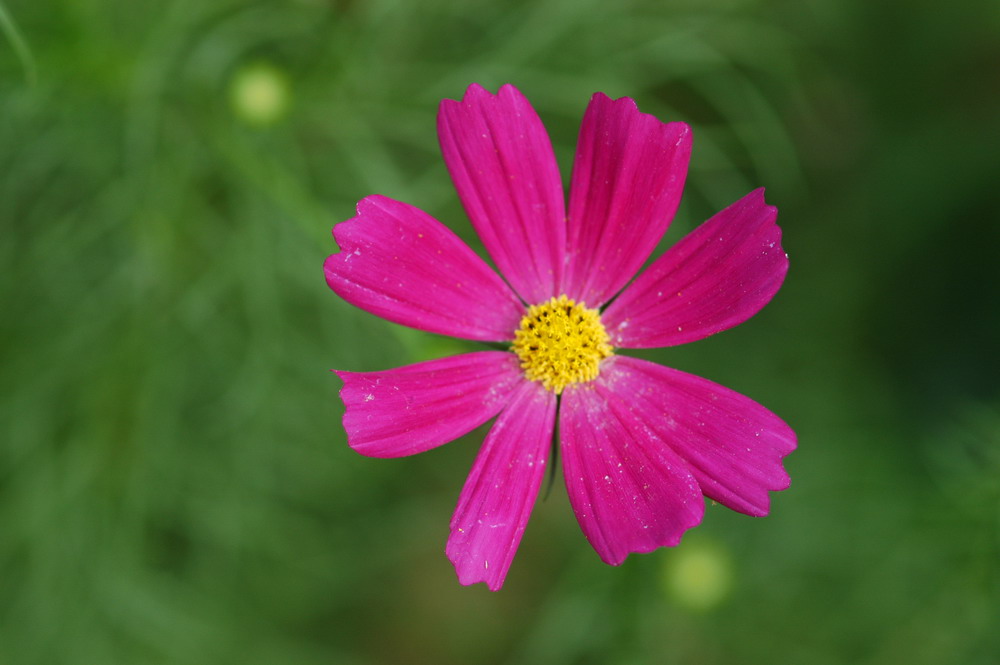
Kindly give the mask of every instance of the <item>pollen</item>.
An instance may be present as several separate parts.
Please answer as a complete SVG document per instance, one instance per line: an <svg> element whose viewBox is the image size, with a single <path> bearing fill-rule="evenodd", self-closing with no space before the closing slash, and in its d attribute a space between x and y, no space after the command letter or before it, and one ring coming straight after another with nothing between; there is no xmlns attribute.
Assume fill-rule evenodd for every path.
<svg viewBox="0 0 1000 665"><path fill-rule="evenodd" d="M597 309L589 309L562 294L546 302L530 306L522 318L513 343L512 349L520 359L520 365L528 379L541 382L547 390L560 394L567 385L591 381L599 376L599 362L613 354L608 336Z"/></svg>

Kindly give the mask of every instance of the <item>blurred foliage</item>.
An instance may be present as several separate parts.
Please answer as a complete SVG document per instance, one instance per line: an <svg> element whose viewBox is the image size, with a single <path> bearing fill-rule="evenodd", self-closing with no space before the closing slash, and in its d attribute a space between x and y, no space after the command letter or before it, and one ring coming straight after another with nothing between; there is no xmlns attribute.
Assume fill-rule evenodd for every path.
<svg viewBox="0 0 1000 665"><path fill-rule="evenodd" d="M214 663L855 663L995 663L1000 655L995 629L1000 598L1000 281L997 274L1000 119L1000 4L979 2L755 1L523 0L507 3L376 0L174 1L6 0L0 8L0 261L0 663ZM335 248L328 231L366 194L383 193L421 206L477 246L438 155L433 121L440 98L458 97L473 80L492 88L513 81L532 99L549 129L567 176L580 117L593 91L634 97L645 111L694 125L695 149L686 197L665 244L759 184L779 208L792 268L782 293L759 316L736 330L684 347L643 354L743 391L782 415L800 435L800 450L787 461L794 482L767 519L753 520L714 506L680 548L633 556L619 569L603 566L581 536L559 486L538 506L503 592L460 587L443 552L449 516L483 431L411 460L379 461L358 457L345 446L333 367L368 371L459 351L468 345L393 326L348 306L327 290L319 266ZM698 574L723 584L710 603L689 603Z"/></svg>

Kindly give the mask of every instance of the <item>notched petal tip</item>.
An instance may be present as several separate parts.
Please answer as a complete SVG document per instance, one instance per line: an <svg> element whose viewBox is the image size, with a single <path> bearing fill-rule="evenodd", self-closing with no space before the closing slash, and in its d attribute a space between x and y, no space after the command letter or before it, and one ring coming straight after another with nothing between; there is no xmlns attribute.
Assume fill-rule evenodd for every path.
<svg viewBox="0 0 1000 665"><path fill-rule="evenodd" d="M479 97L495 97L495 95L483 85L474 82L467 87L462 97L461 102L464 103L471 99Z"/></svg>
<svg viewBox="0 0 1000 665"><path fill-rule="evenodd" d="M455 234L427 213L411 205L380 195L372 195L358 202L356 216L334 226L333 235L341 251L326 258L324 269L328 286L346 301L382 318L418 329L462 338L489 341L507 341L521 316L522 304L499 276Z"/></svg>
<svg viewBox="0 0 1000 665"><path fill-rule="evenodd" d="M629 285L605 311L603 319L610 330L614 330L613 344L628 348L646 348L672 346L695 341L735 326L749 319L767 304L780 289L788 269L788 258L781 244L781 230L777 223L777 207L765 204L763 187L749 193L695 229L655 261Z"/></svg>
<svg viewBox="0 0 1000 665"><path fill-rule="evenodd" d="M676 546L686 531L701 523L704 512L704 502L698 482L683 460L636 415L633 394L615 394L605 372L586 388L573 387L564 391L560 417L560 441L565 479L571 504L585 536L605 563L618 566L632 553L645 553L659 548Z"/></svg>
<svg viewBox="0 0 1000 665"><path fill-rule="evenodd" d="M738 203L744 204L749 209L760 208L760 226L765 227L769 225L773 225L778 228L778 237L780 238L780 228L777 224L778 209L775 205L766 203L766 188L762 186L753 190L743 197Z"/></svg>
<svg viewBox="0 0 1000 665"><path fill-rule="evenodd" d="M355 204L355 215L342 221L335 223L331 229L331 234L339 250L326 258L324 265L328 273L332 267L331 260L343 254L347 245L351 244L351 240L348 235L352 225L359 223L367 216L377 210L385 210L393 200L383 195L376 194L364 197Z"/></svg>
<svg viewBox="0 0 1000 665"><path fill-rule="evenodd" d="M677 120L665 121L653 114L641 111L636 100L627 96L612 98L602 92L595 92L591 99L591 104L606 105L616 111L625 112L648 123L655 127L657 126L676 134L677 140L690 142L692 138L692 129L686 122Z"/></svg>
<svg viewBox="0 0 1000 665"><path fill-rule="evenodd" d="M492 92L483 85L474 82L468 86L462 95L461 99L443 98L439 104L439 114L447 109L455 107L470 106L481 100L489 100L504 97L514 97L519 100L528 101L523 94L517 87L510 83L505 83L498 87L496 94Z"/></svg>
<svg viewBox="0 0 1000 665"><path fill-rule="evenodd" d="M791 482L782 461L797 445L795 433L781 418L750 398L706 379L638 359L616 356L602 375L621 396L628 396L638 418L678 454L694 474L705 496L736 511L752 516L766 516L770 509L770 492L786 489Z"/></svg>
<svg viewBox="0 0 1000 665"><path fill-rule="evenodd" d="M684 123L662 121L653 115L641 112L633 99L625 97L614 100L599 92L594 95L585 113L581 126L571 182L567 242L569 261L566 270L564 289L569 296L593 306L603 305L624 287L653 250L670 224L679 203L687 173L691 148L691 129Z"/></svg>
<svg viewBox="0 0 1000 665"><path fill-rule="evenodd" d="M492 592L498 592L502 587L505 580L488 579L483 575L473 573L456 568L456 575L461 586L473 586L480 583L485 584L488 590Z"/></svg>
<svg viewBox="0 0 1000 665"><path fill-rule="evenodd" d="M514 387L522 381L516 357L504 351L480 351L415 364L378 372L335 371L344 382L339 394L345 406L343 424L350 447L362 455L381 458L399 457L420 453L458 438L495 416L507 402Z"/></svg>
<svg viewBox="0 0 1000 665"><path fill-rule="evenodd" d="M465 211L501 274L525 302L538 302L558 293L565 251L565 205L561 179L549 138L540 119L525 96L512 85L504 84L495 95L478 85L469 86L461 101L443 100L439 108L437 127L443 157Z"/></svg>
<svg viewBox="0 0 1000 665"><path fill-rule="evenodd" d="M454 566L460 582L465 586L483 581L494 592L501 587L518 548L545 473L546 459L551 444L556 408L555 396L531 382L522 382L509 403L500 414L487 436L464 486L450 524L450 534L445 551Z"/></svg>
<svg viewBox="0 0 1000 665"><path fill-rule="evenodd" d="M624 109L626 107L630 110L638 111L638 104L633 98L626 96L615 98L611 97L605 93L598 91L593 94L591 98L591 104L600 104L605 105L618 106ZM640 112L640 115L649 115Z"/></svg>
<svg viewBox="0 0 1000 665"><path fill-rule="evenodd" d="M686 521L678 527L677 532L666 537L658 543L644 544L636 545L629 551L622 554L615 560L611 560L605 557L605 554L595 549L604 564L617 567L623 565L632 554L643 555L651 553L663 548L671 548L680 546L685 535L692 529L699 526L702 522L704 513L696 520L692 520ZM704 506L704 499L702 503Z"/></svg>

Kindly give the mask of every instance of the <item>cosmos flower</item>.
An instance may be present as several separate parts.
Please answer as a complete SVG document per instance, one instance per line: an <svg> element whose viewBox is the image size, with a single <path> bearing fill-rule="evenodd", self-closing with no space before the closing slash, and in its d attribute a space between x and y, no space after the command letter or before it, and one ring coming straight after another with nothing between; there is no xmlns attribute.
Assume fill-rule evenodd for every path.
<svg viewBox="0 0 1000 665"><path fill-rule="evenodd" d="M587 539L605 563L618 566L630 554L678 544L684 532L702 521L706 497L747 515L768 514L770 492L790 485L780 460L795 448L795 435L782 420L749 398L702 378L622 354L618 350L671 346L698 340L741 323L759 311L779 289L788 267L774 208L765 204L763 190L752 191L695 229L632 280L665 232L679 204L691 150L691 129L682 122L665 123L639 111L633 99L594 94L583 118L566 209L562 183L548 135L528 100L510 84L495 94L472 84L461 101L442 100L437 129L444 158L462 202L499 275L449 229L420 209L384 196L370 196L358 202L357 215L332 229L340 251L324 262L327 285L348 302L385 319L417 329L472 340L504 343L509 350L483 350L378 372L336 372L343 381L344 425L351 448L364 455L387 458L416 454L452 441L495 417L460 495L445 548L462 584L485 582L492 591L501 587L522 536L553 453L554 434L572 508Z"/></svg>

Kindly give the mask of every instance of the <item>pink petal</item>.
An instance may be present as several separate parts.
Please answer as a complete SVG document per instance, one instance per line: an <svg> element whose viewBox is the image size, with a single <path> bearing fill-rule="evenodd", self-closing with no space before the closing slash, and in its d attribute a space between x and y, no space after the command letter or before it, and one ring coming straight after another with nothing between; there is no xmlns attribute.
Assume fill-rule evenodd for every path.
<svg viewBox="0 0 1000 665"><path fill-rule="evenodd" d="M765 204L763 189L758 189L721 211L690 233L658 259L608 307L602 316L614 346L630 348L664 347L695 341L739 324L756 314L776 293L783 281L788 268L788 258L780 244L781 232L776 223L777 209Z"/></svg>
<svg viewBox="0 0 1000 665"><path fill-rule="evenodd" d="M502 279L457 236L435 219L417 208L383 196L370 196L357 203L357 216L334 226L333 234L341 251L328 257L324 267L328 285L348 302L388 320L422 330L464 338L487 341L506 341L511 339L523 313L523 306Z"/></svg>
<svg viewBox="0 0 1000 665"><path fill-rule="evenodd" d="M346 408L343 421L350 447L364 455L374 457L397 457L420 453L458 438L495 416L510 399L512 389L523 379L516 355L500 351L482 351L419 363L386 371L358 373L345 371L335 372L345 382L340 394Z"/></svg>
<svg viewBox="0 0 1000 665"><path fill-rule="evenodd" d="M571 386L563 392L560 410L560 434L564 473L571 504L584 533L604 562L618 566L630 552L648 552L660 547L677 545L684 531L700 523L704 510L704 501L698 484L685 463L635 415L632 399L627 395L620 395L602 369L601 376L593 382Z"/></svg>
<svg viewBox="0 0 1000 665"><path fill-rule="evenodd" d="M519 386L507 407L503 410L486 438L463 489L453 518L446 553L455 566L460 582L465 585L484 581L493 592L501 587L521 539L539 490L551 444L556 410L556 395L541 387L540 383L524 381Z"/></svg>
<svg viewBox="0 0 1000 665"><path fill-rule="evenodd" d="M782 459L796 448L796 435L780 418L756 402L734 391L702 378L646 361L616 355L603 364L601 377L611 389L629 403L638 417L651 432L668 443L689 466L706 496L734 510L754 516L763 516L769 512L769 492L788 488L790 480L782 465Z"/></svg>
<svg viewBox="0 0 1000 665"><path fill-rule="evenodd" d="M478 85L471 85L461 101L442 100L438 117L438 132L444 158L468 216L500 271L526 302L537 303L558 294L565 248L565 205L561 179L549 138L539 118L525 97L512 85L503 85L495 96Z"/></svg>
<svg viewBox="0 0 1000 665"><path fill-rule="evenodd" d="M671 222L681 197L691 150L691 129L682 122L662 123L653 116L640 112L631 98L613 100L598 92L593 97L583 118L573 170L570 192L567 266L563 292L593 308L607 301L626 284L647 259Z"/></svg>

